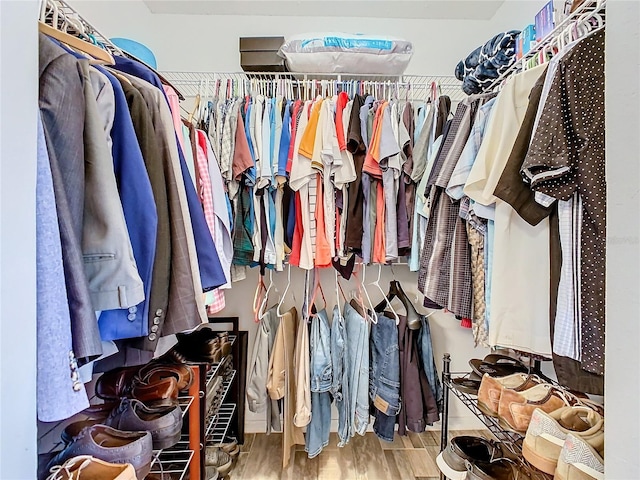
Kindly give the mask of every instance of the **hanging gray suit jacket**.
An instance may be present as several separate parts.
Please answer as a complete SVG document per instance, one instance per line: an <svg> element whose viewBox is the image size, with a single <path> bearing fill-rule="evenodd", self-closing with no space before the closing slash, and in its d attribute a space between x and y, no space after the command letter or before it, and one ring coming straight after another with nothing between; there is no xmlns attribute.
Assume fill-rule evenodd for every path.
<svg viewBox="0 0 640 480"><path fill-rule="evenodd" d="M82 79L79 65L82 61L71 56L41 33L39 43L39 102L52 175L61 239L65 280L69 305L74 353L81 363L102 355L102 346L84 267L81 246L83 223L85 182L83 137L85 108Z"/></svg>
<svg viewBox="0 0 640 480"><path fill-rule="evenodd" d="M109 121L101 116L106 114L108 108L99 109L90 74L88 62L81 62L79 66L83 77L83 87L85 99L84 146L85 158L85 192L82 245L84 263L94 310L104 310L133 307L144 300L144 286L137 269L120 199L114 171L112 154L106 137L104 125ZM101 85L100 78L96 72L94 79L98 88L112 88L105 78ZM108 93L100 97L101 103L109 102L113 105L113 94L109 97Z"/></svg>

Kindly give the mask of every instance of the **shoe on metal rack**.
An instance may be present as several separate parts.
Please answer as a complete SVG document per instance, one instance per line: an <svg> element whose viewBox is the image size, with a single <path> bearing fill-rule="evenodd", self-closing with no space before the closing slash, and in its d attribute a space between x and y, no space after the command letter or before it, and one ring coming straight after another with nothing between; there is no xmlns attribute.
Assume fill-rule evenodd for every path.
<svg viewBox="0 0 640 480"><path fill-rule="evenodd" d="M79 455L90 455L108 462L123 464L131 463L136 471L137 478L145 478L150 471L153 455L153 445L151 432L143 431L127 432L118 430L108 426L99 424L86 427L77 435L73 438L72 442L68 445L51 460L47 466L47 470L57 465L62 465L70 459Z"/></svg>
<svg viewBox="0 0 640 480"><path fill-rule="evenodd" d="M506 458L502 458L497 460L489 462L467 462L467 470L468 468L467 480L546 480L548 477L544 474L526 465L522 461Z"/></svg>
<svg viewBox="0 0 640 480"><path fill-rule="evenodd" d="M440 453L436 459L437 466L446 477L452 480L463 480L467 478L467 463L473 463L477 461L490 462L504 457L504 453L499 444L481 437L469 436L458 436L453 438L445 450Z"/></svg>
<svg viewBox="0 0 640 480"><path fill-rule="evenodd" d="M217 468L208 466L205 469L205 480L218 480L220 477L220 475Z"/></svg>
<svg viewBox="0 0 640 480"><path fill-rule="evenodd" d="M88 479L131 480L136 480L136 475L135 470L131 464L118 464L106 462L89 455L81 455L69 459L62 465L53 466L50 471L51 473L46 480L81 480Z"/></svg>
<svg viewBox="0 0 640 480"><path fill-rule="evenodd" d="M233 458L237 457L240 452L240 447L236 439L232 438L226 442L217 445L221 450L228 454Z"/></svg>
<svg viewBox="0 0 640 480"><path fill-rule="evenodd" d="M602 456L604 449L604 421L601 415L594 410L586 406L572 406L559 409L549 414L539 409L534 411L523 444L523 455L527 461L537 468L551 475L555 473L557 464L567 435L571 434L584 440Z"/></svg>
<svg viewBox="0 0 640 480"><path fill-rule="evenodd" d="M205 454L205 465L217 468L219 475L223 477L227 475L230 471L232 467L233 461L230 455L223 451L217 447L213 447L207 446Z"/></svg>
<svg viewBox="0 0 640 480"><path fill-rule="evenodd" d="M586 441L582 438L571 433L569 433L566 438L559 457L554 479L559 480L604 480L604 461L601 455Z"/></svg>

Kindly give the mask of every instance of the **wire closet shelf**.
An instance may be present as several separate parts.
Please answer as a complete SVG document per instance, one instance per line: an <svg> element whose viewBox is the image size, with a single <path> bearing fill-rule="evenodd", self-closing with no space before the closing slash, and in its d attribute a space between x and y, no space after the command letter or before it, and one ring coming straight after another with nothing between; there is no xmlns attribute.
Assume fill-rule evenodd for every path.
<svg viewBox="0 0 640 480"><path fill-rule="evenodd" d="M212 96L217 84L221 90L230 89L232 84L238 86L245 86L245 91L250 91L252 86L269 84L274 85L287 85L302 89L312 89L319 91L332 85L336 86L340 89L346 89L358 83L366 91L392 92L398 98L405 98L417 100L426 100L429 96L433 83L437 86L441 95L447 95L454 101L460 101L467 97L461 89L461 83L454 76L436 75L407 75L393 76L340 73L331 74L325 73L263 72L207 72L163 71L162 75L174 85L180 88L185 97L196 97L197 95Z"/></svg>
<svg viewBox="0 0 640 480"><path fill-rule="evenodd" d="M607 0L585 0L576 10L568 15L550 32L525 54L512 65L490 85L487 91L491 91L501 86L505 80L514 75L527 69L529 62L539 56L554 52L554 48L560 50L567 44L571 42L566 39L571 39L576 40L592 33L597 30L604 28L606 21L604 14ZM598 23L597 28L580 31L577 27L582 23L586 23L590 19L595 18L598 13Z"/></svg>

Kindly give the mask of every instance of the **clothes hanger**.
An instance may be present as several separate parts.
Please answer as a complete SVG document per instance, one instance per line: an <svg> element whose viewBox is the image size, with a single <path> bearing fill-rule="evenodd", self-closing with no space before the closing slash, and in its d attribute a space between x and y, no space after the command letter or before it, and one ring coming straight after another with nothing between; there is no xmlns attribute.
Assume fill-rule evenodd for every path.
<svg viewBox="0 0 640 480"><path fill-rule="evenodd" d="M307 318L310 318L311 314L314 314L322 310L327 308L326 298L323 291L320 280L320 270L316 267L313 271L313 289L311 297L308 301L307 306ZM323 300L324 304L322 309L318 309L315 305L315 300L318 290L320 290Z"/></svg>
<svg viewBox="0 0 640 480"><path fill-rule="evenodd" d="M112 55L107 51L82 39L59 30L39 20L38 25L39 32L40 32L65 44L74 49L89 55L98 63L106 65L115 65L115 61Z"/></svg>
<svg viewBox="0 0 640 480"><path fill-rule="evenodd" d="M262 301L259 308L258 313L258 317L261 321L266 314L266 309L270 291L274 287L273 276L273 270L269 268L270 283L265 293Z"/></svg>
<svg viewBox="0 0 640 480"><path fill-rule="evenodd" d="M193 124L194 117L200 106L201 100L202 81L201 79L198 88L198 92L195 98L195 104L188 118L188 123Z"/></svg>
<svg viewBox="0 0 640 480"><path fill-rule="evenodd" d="M356 267L352 274L353 277L357 280L356 285L356 289L351 291L352 298L349 302L350 306L356 310L356 312L364 318L367 318L366 311L366 306L365 306L362 294L361 282L358 275L357 269L361 267Z"/></svg>
<svg viewBox="0 0 640 480"><path fill-rule="evenodd" d="M370 317L372 322L377 324L377 317L375 314L375 309L372 302L367 290L365 281L366 275L366 265L363 264L363 269L362 282L361 282L364 293L368 303L369 308L367 312L369 318Z"/></svg>
<svg viewBox="0 0 640 480"><path fill-rule="evenodd" d="M406 310L407 324L410 329L417 330L421 328L421 320L420 315L417 311L413 303L405 293L400 283L395 279L390 282L389 291L385 299L376 306L376 311L381 311L384 307L386 302L389 302L397 297L401 302Z"/></svg>
<svg viewBox="0 0 640 480"><path fill-rule="evenodd" d="M340 285L338 276L338 272L335 268L334 270L335 277L336 293L336 301L338 313L339 317L342 319L344 318L342 314L342 309L340 305L340 301L339 299L341 294L343 299L346 304L347 300L341 285Z"/></svg>
<svg viewBox="0 0 640 480"><path fill-rule="evenodd" d="M260 317L258 316L259 308L260 308L262 295L267 293L267 288L264 282L264 279L262 275L259 275L255 293L253 301L253 308L254 320L257 324L260 320Z"/></svg>
<svg viewBox="0 0 640 480"><path fill-rule="evenodd" d="M278 317L280 317L284 316L284 313L281 313L280 309L286 296L291 284L291 264L289 264L288 267L287 280L287 284L285 289L281 297L276 309L276 313Z"/></svg>
<svg viewBox="0 0 640 480"><path fill-rule="evenodd" d="M376 280L369 285L375 285L382 294L384 298L382 304L386 306L391 312L395 320L397 327L399 324L400 320L398 315L392 305L389 299L385 294L379 283L381 276L382 266L380 263L378 266L378 276ZM378 312L377 308L381 305L380 304L374 308L374 312Z"/></svg>

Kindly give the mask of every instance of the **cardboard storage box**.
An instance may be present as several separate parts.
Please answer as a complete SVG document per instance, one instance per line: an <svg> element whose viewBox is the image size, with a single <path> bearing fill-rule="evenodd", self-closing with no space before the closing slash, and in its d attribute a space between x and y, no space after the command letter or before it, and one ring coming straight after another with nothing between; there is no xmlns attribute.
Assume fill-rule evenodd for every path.
<svg viewBox="0 0 640 480"><path fill-rule="evenodd" d="M286 71L285 61L283 57L278 56L277 52L284 42L284 37L241 37L239 40L240 62L243 71L248 72L269 72Z"/></svg>

